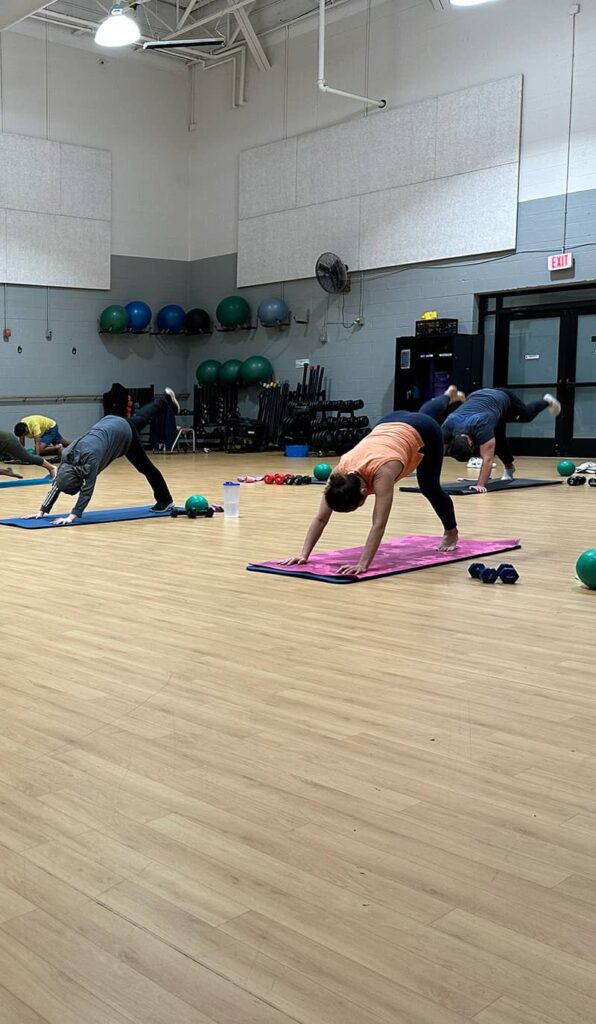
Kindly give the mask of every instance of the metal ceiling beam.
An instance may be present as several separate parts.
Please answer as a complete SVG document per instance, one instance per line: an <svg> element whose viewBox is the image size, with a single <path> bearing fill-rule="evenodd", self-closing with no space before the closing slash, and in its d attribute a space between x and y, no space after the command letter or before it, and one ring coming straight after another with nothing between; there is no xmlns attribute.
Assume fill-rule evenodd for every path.
<svg viewBox="0 0 596 1024"><path fill-rule="evenodd" d="M0 4L0 31L8 28L18 23L26 18L43 9L47 5L37 0L3 0Z"/></svg>
<svg viewBox="0 0 596 1024"><path fill-rule="evenodd" d="M167 38L173 38L190 32L212 21L217 20L225 15L253 4L256 0L234 0L234 2L227 7L219 8L213 12L202 17L186 25L182 29L178 29L168 35Z"/></svg>
<svg viewBox="0 0 596 1024"><path fill-rule="evenodd" d="M196 5L199 0L190 0L187 6L179 20L176 26L177 29L181 29L185 24Z"/></svg>
<svg viewBox="0 0 596 1024"><path fill-rule="evenodd" d="M268 58L252 25L249 15L246 10L239 8L233 11L234 17L241 30L244 37L258 68L265 71L271 70L271 65ZM228 0L228 6L232 9L234 4L234 0Z"/></svg>

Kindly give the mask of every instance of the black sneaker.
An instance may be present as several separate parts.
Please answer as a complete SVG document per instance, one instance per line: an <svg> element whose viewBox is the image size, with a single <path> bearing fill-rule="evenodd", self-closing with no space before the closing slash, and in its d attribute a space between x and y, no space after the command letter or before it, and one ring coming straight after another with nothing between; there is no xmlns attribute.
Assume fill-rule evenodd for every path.
<svg viewBox="0 0 596 1024"><path fill-rule="evenodd" d="M166 501L158 502L152 506L150 510L154 512L160 512L169 511L174 507L174 503L171 499Z"/></svg>
<svg viewBox="0 0 596 1024"><path fill-rule="evenodd" d="M169 387L165 387L165 394L173 410L176 414L180 414L180 406L175 393L173 389Z"/></svg>

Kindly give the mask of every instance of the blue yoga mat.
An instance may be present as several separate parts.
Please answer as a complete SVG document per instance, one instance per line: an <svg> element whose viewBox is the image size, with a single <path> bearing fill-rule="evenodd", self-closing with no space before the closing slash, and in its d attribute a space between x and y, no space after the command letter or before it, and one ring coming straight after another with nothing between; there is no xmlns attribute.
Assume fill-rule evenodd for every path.
<svg viewBox="0 0 596 1024"><path fill-rule="evenodd" d="M81 518L76 520L70 526L81 526L146 519L155 519L170 518L170 511L152 512L149 506L144 507L118 508L85 513ZM31 530L52 528L53 519L62 518L69 513L47 516L41 519L18 518L4 519L0 520L0 526L11 526ZM57 527L56 530L64 528Z"/></svg>
<svg viewBox="0 0 596 1024"><path fill-rule="evenodd" d="M49 485L53 481L49 475L42 478L30 478L9 480L0 482L0 488L8 488L38 485L44 484Z"/></svg>

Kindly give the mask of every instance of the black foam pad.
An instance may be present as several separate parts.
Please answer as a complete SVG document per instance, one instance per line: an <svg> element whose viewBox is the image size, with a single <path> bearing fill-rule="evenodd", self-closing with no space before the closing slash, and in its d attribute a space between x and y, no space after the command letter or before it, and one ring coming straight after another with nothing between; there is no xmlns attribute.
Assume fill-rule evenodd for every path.
<svg viewBox="0 0 596 1024"><path fill-rule="evenodd" d="M548 486L561 484L563 480L554 480L526 479L520 478L509 481L504 481L500 480L490 481L487 486L487 492L497 491L512 490L534 487ZM474 495L480 493L475 491L470 490L470 486L474 484L475 480L469 479L471 481L447 483L442 485L445 492L451 495ZM420 493L420 488L413 486L400 487L400 492L415 493Z"/></svg>

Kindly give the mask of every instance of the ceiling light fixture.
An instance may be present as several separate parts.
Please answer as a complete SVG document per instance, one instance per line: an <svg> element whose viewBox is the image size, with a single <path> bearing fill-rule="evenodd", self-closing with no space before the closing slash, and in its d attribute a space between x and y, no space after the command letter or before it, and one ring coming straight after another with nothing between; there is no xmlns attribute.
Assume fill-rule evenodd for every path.
<svg viewBox="0 0 596 1024"><path fill-rule="evenodd" d="M112 7L109 16L99 26L95 35L95 41L99 46L110 47L118 47L130 45L138 41L140 37L140 31L136 22L127 12L131 9L122 2L116 2Z"/></svg>

